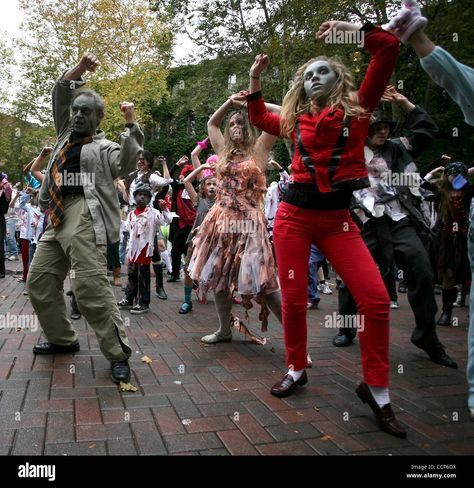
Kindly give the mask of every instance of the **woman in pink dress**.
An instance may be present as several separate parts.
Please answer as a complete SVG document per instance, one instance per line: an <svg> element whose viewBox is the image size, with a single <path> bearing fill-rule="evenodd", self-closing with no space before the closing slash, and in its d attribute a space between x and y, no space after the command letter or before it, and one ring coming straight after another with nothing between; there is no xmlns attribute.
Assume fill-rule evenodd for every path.
<svg viewBox="0 0 474 488"><path fill-rule="evenodd" d="M194 249L189 266L189 276L199 284L198 297L203 300L212 289L219 319L219 329L212 334L204 336L201 340L208 344L231 341L233 317L231 313L233 293L242 294L242 304L247 311L252 307L251 300L255 300L261 306L260 319L262 323L262 331L266 330L269 308L281 320L281 300L276 268L266 228L266 221L263 211L263 198L266 191L265 173L269 154L276 138L264 132L259 136L243 111L237 111L229 115L223 135L220 126L229 109L242 106L241 96L233 95L213 114L208 123L208 135L214 151L219 157L217 165L217 193L216 202L199 228L193 242Z"/></svg>

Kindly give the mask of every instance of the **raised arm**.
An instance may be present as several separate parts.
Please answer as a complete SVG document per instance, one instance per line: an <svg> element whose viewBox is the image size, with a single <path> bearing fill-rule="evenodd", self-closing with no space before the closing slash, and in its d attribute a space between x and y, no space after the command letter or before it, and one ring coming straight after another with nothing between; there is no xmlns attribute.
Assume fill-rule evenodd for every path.
<svg viewBox="0 0 474 488"><path fill-rule="evenodd" d="M209 140L209 138L207 137L201 141L197 142L196 146L191 153L191 158L192 164L194 168L198 168L201 164L200 159L199 161L199 156L203 150L207 149Z"/></svg>
<svg viewBox="0 0 474 488"><path fill-rule="evenodd" d="M122 115L125 120L125 129L119 137L119 144L111 144L108 148L108 161L113 179L120 177L126 177L135 167L138 153L143 150L144 137L142 132L135 120L135 115L134 104L125 101L120 104L120 108Z"/></svg>
<svg viewBox="0 0 474 488"><path fill-rule="evenodd" d="M225 143L223 134L220 127L227 113L233 106L232 100L229 98L219 107L209 120L207 124L208 132L209 139L213 148L215 153L219 155L222 151Z"/></svg>
<svg viewBox="0 0 474 488"><path fill-rule="evenodd" d="M44 176L42 172L41 173L41 168L42 164L45 159L52 151L52 147L44 147L33 163L30 170L33 176L41 183L43 182Z"/></svg>
<svg viewBox="0 0 474 488"><path fill-rule="evenodd" d="M76 89L85 84L85 82L82 76L86 71L94 72L98 65L98 60L92 53L85 53L77 65L64 73L54 86L52 96L53 117L57 136L68 128L70 120L70 108Z"/></svg>
<svg viewBox="0 0 474 488"><path fill-rule="evenodd" d="M254 62L250 69L250 93L247 97L247 104L250 122L255 126L266 133L266 135L262 134L262 143L266 149L270 150L276 139L280 134L280 116L276 113L271 113L264 101L262 95L261 75L269 64L269 59L267 55L263 54L258 54L255 58ZM277 106L272 106L272 112L274 111Z"/></svg>
<svg viewBox="0 0 474 488"><path fill-rule="evenodd" d="M332 36L332 31L357 31L363 41L364 48L370 52L371 56L370 62L362 83L358 92L360 105L369 112L372 112L377 106L389 81L397 60L399 51L399 41L394 35L368 22L363 26L341 21L326 21L320 26L315 38L328 42L329 39L336 38L336 36Z"/></svg>

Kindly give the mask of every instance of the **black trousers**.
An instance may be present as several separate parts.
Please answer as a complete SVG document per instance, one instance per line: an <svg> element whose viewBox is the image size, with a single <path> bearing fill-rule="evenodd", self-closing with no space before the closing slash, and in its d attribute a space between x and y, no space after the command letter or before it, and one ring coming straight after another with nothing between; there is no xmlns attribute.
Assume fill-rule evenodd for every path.
<svg viewBox="0 0 474 488"><path fill-rule="evenodd" d="M151 293L150 291L151 281L150 264L139 264L128 262L128 283L125 292L127 301L131 303L136 303L140 305L149 305Z"/></svg>
<svg viewBox="0 0 474 488"><path fill-rule="evenodd" d="M4 214L0 214L0 275L5 275L5 247L6 229L6 225L5 218Z"/></svg>
<svg viewBox="0 0 474 488"><path fill-rule="evenodd" d="M186 255L187 251L187 246L186 241L193 226L189 225L181 228L176 227L173 233L172 248L171 252L172 268L172 274L175 278L179 278L180 274L181 264L181 256Z"/></svg>
<svg viewBox="0 0 474 488"><path fill-rule="evenodd" d="M382 223L382 230L371 222L366 224L361 231L362 237L379 268L388 290L393 283L393 259L399 269L403 271L403 277L407 280L408 290L408 300L415 317L416 327L412 335L412 341L418 344L429 345L437 342L435 318L437 307L435 300L432 269L427 252L414 227L409 216L397 222L385 216L376 220L385 219ZM339 289L339 315L355 315L357 311L357 306L347 287L343 286ZM356 329L340 328L341 332L353 337L356 335ZM390 244L386 240L390 238Z"/></svg>
<svg viewBox="0 0 474 488"><path fill-rule="evenodd" d="M110 270L121 267L119 253L120 242L118 240L118 242L111 244L107 244L107 265Z"/></svg>

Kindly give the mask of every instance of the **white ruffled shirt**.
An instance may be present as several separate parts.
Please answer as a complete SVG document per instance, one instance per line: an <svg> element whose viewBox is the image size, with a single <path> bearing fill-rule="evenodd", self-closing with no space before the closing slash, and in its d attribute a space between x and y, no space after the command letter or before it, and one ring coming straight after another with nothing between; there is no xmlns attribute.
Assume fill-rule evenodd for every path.
<svg viewBox="0 0 474 488"><path fill-rule="evenodd" d="M166 225L170 223L176 215L174 212L164 211L161 212L148 205L143 212L137 215L135 211L131 211L128 217L128 223L130 235L129 245L127 255L128 260L133 262L137 259L144 248L148 245L146 256L151 257L154 251L154 237L159 230L161 225Z"/></svg>

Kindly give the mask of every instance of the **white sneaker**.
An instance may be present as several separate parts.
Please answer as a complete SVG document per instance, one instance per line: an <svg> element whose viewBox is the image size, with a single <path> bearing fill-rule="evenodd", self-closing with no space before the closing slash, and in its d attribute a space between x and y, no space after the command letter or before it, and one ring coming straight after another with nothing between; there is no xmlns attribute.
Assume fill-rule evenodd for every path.
<svg viewBox="0 0 474 488"><path fill-rule="evenodd" d="M400 308L397 302L398 301L391 301L390 304L390 308L393 309L398 309Z"/></svg>
<svg viewBox="0 0 474 488"><path fill-rule="evenodd" d="M218 330L214 333L209 335L207 335L201 338L201 342L208 344L213 344L221 342L231 342L232 340L232 332L231 332L227 335L221 334Z"/></svg>
<svg viewBox="0 0 474 488"><path fill-rule="evenodd" d="M453 305L455 307L461 307L465 306L465 304L462 296L462 292L460 291L458 291L456 301Z"/></svg>
<svg viewBox="0 0 474 488"><path fill-rule="evenodd" d="M320 291L324 294L332 295L332 292L327 282L326 282L321 285L322 287Z"/></svg>
<svg viewBox="0 0 474 488"><path fill-rule="evenodd" d="M13 256L13 255L7 258L9 261L14 261L18 260L18 256Z"/></svg>

